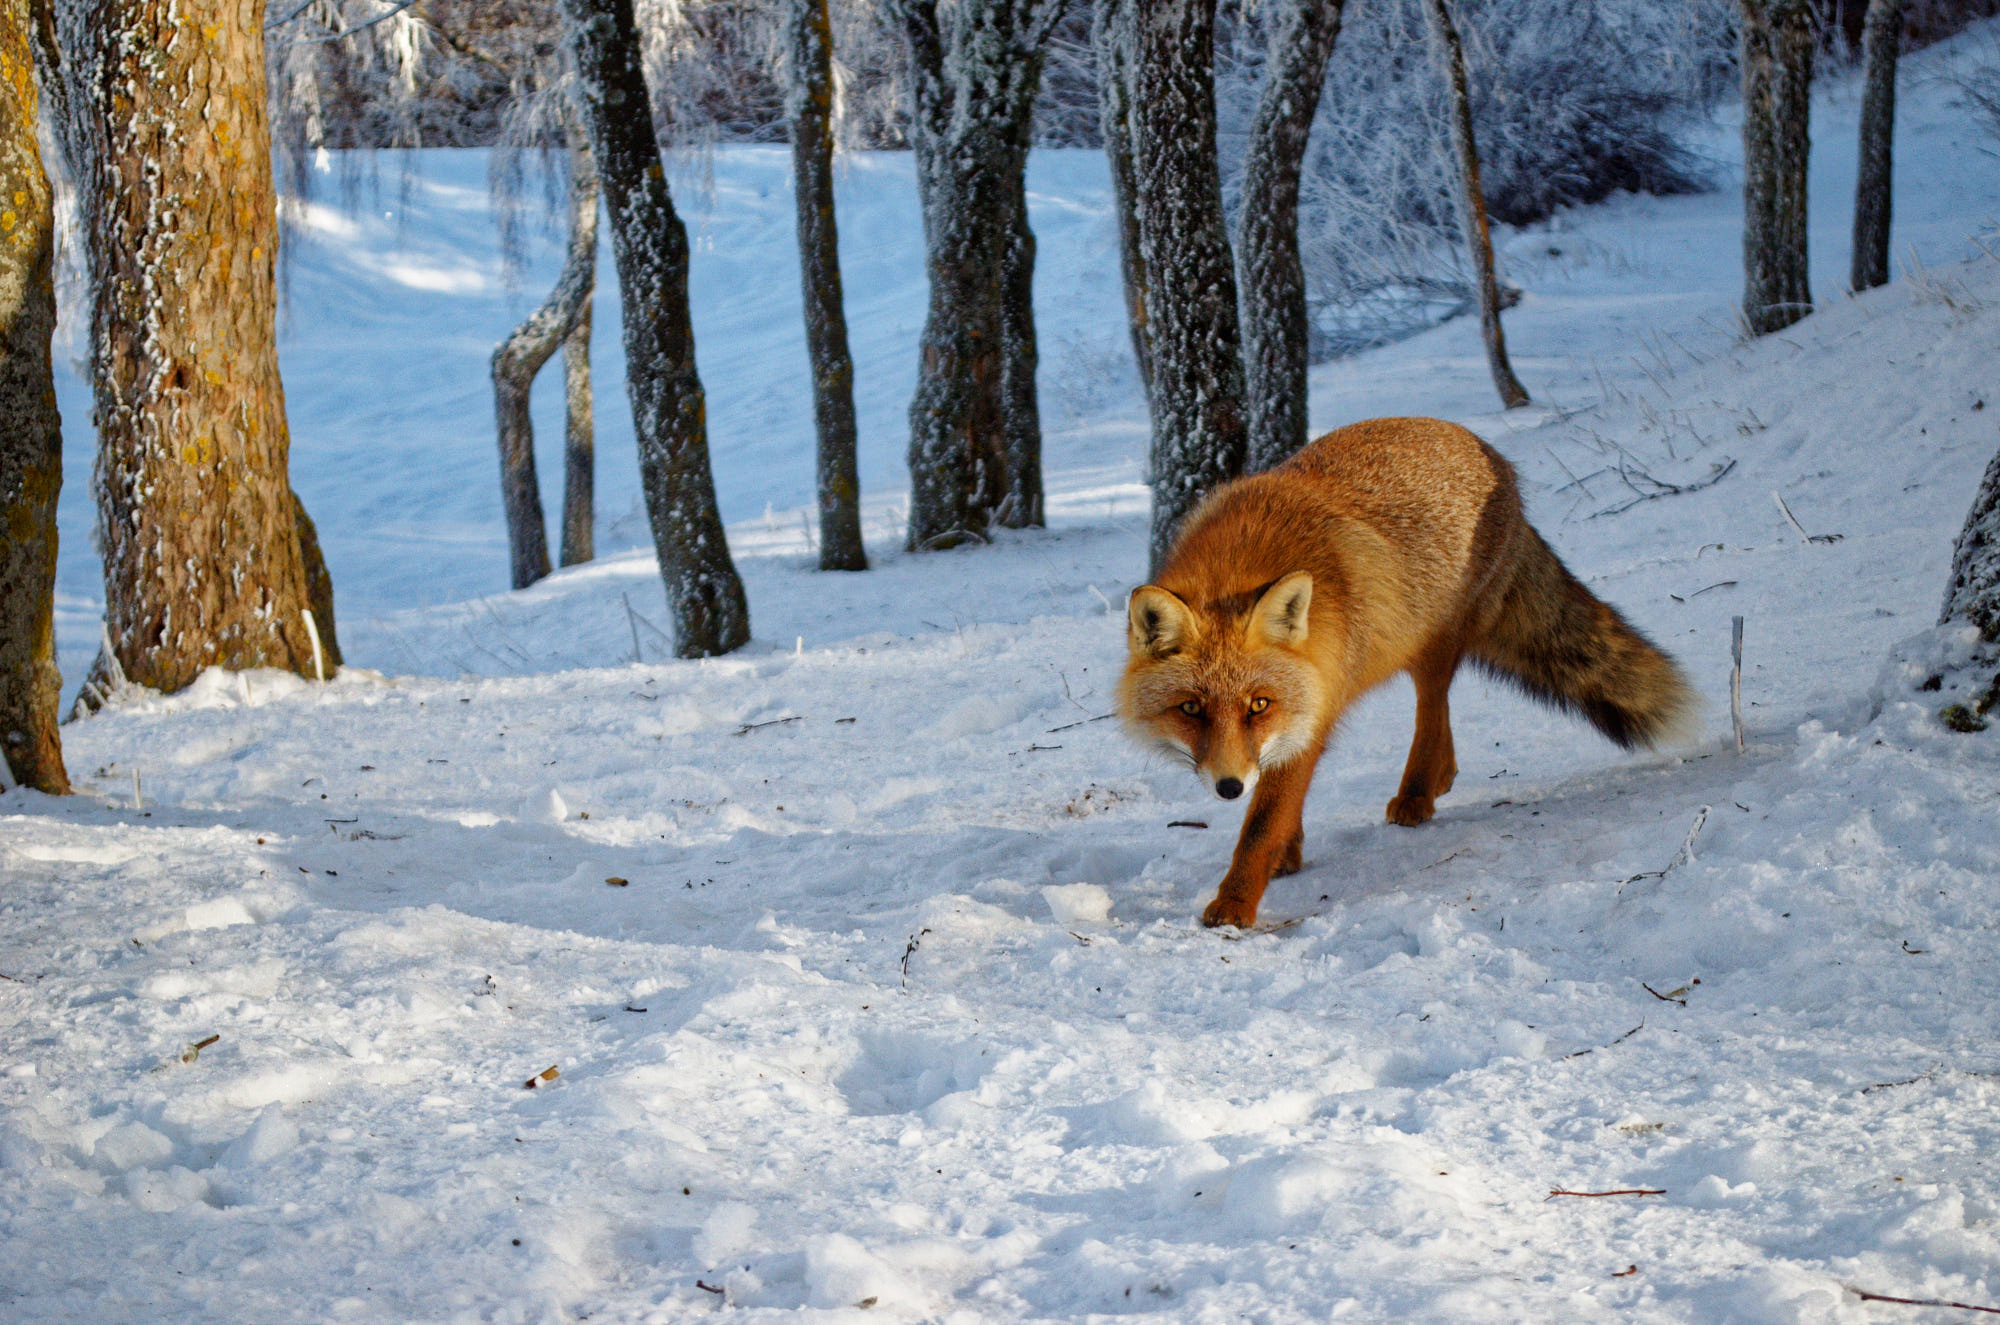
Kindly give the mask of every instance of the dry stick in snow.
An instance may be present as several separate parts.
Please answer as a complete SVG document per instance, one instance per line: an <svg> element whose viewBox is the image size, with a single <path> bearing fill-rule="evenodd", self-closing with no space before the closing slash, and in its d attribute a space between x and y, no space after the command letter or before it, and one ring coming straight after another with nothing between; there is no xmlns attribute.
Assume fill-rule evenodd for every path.
<svg viewBox="0 0 2000 1325"><path fill-rule="evenodd" d="M1581 1197L1648 1196L1665 1194L1665 1189L1654 1189L1636 1188L1634 1189L1618 1189L1602 1191L1574 1191L1558 1189L1552 1189L1545 1202L1560 1197Z"/></svg>
<svg viewBox="0 0 2000 1325"><path fill-rule="evenodd" d="M1744 616L1732 616L1732 655L1733 663L1730 684L1730 699L1732 726L1736 748L1739 755L1744 752L1745 744L1741 699L1742 651Z"/></svg>
<svg viewBox="0 0 2000 1325"><path fill-rule="evenodd" d="M1939 1299L1913 1299L1872 1293L1847 1284L1845 1289L1862 1300L1914 1306L1941 1307L1970 1311L1978 1313L2000 1315L2000 1308Z"/></svg>

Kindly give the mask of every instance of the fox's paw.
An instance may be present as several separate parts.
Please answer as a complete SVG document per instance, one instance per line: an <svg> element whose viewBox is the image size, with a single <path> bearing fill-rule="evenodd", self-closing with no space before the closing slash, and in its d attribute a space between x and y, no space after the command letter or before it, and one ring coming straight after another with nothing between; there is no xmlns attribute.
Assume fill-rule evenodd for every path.
<svg viewBox="0 0 2000 1325"><path fill-rule="evenodd" d="M1301 831L1294 834L1279 857L1274 871L1277 876L1286 876L1298 872L1302 867L1303 832Z"/></svg>
<svg viewBox="0 0 2000 1325"><path fill-rule="evenodd" d="M1212 928L1228 925L1248 930L1254 923L1257 911L1256 903L1246 903L1241 900L1218 895L1203 911L1201 919L1204 926Z"/></svg>
<svg viewBox="0 0 2000 1325"><path fill-rule="evenodd" d="M1386 818L1389 822L1402 826L1417 826L1430 820L1435 815L1435 800L1433 796L1409 794L1396 796L1386 806Z"/></svg>

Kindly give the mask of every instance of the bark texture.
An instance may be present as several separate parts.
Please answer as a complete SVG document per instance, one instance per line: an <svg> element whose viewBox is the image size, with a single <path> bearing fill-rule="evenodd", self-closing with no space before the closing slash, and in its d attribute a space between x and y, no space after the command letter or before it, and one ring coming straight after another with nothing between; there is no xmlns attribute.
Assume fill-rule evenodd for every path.
<svg viewBox="0 0 2000 1325"><path fill-rule="evenodd" d="M508 530L512 588L521 589L549 575L551 566L535 461L530 402L533 380L559 348L565 348L566 368L571 358L568 348L580 323L587 328L589 305L595 282L599 185L589 142L580 124L573 124L569 133L569 197L571 221L565 264L549 297L492 353L491 370L494 385L503 508ZM581 346L586 394L581 403L588 409L587 339ZM574 430L575 392L565 391L566 413ZM564 539L569 540L571 511L565 502Z"/></svg>
<svg viewBox="0 0 2000 1325"><path fill-rule="evenodd" d="M1952 567L1938 623L1961 619L1975 623L1988 641L2000 641L2000 454L1996 454L1987 468L1955 547Z"/></svg>
<svg viewBox="0 0 2000 1325"><path fill-rule="evenodd" d="M788 99L805 327L813 381L820 536L819 566L823 570L865 570L867 566L861 523L852 361L848 343L835 211L832 40L827 0L789 0L786 39L790 63Z"/></svg>
<svg viewBox="0 0 2000 1325"><path fill-rule="evenodd" d="M1244 471L1247 443L1237 290L1220 188L1213 76L1214 0L1124 0L1109 19L1123 29L1128 77L1126 93L1132 137L1140 254L1147 276L1151 366L1149 475L1153 497L1150 557L1155 568L1162 563L1181 520L1210 490Z"/></svg>
<svg viewBox="0 0 2000 1325"><path fill-rule="evenodd" d="M8 785L22 785L55 795L70 792L57 725L60 681L54 657L53 606L57 545L57 499L61 478L61 435L51 367L51 339L57 313L51 273L54 237L50 187L36 142L37 94L31 40L29 0L0 0L0 758Z"/></svg>
<svg viewBox="0 0 2000 1325"><path fill-rule="evenodd" d="M730 652L750 639L748 603L727 547L707 447L705 398L697 372L688 298L689 247L684 226L673 207L654 131L631 0L561 0L582 95L584 114L608 211L621 290L628 387L638 444L642 484L680 657L701 657Z"/></svg>
<svg viewBox="0 0 2000 1325"><path fill-rule="evenodd" d="M1815 37L1809 0L1739 0L1739 59L1744 107L1745 208L1744 239L1745 288L1743 310L1746 329L1756 336L1786 327L1811 313L1806 221L1810 91Z"/></svg>
<svg viewBox="0 0 2000 1325"><path fill-rule="evenodd" d="M1851 255L1850 288L1857 292L1886 284L1889 278L1893 170L1892 155L1896 83L1904 0L1869 0L1862 37L1865 66L1859 137L1858 175Z"/></svg>
<svg viewBox="0 0 2000 1325"><path fill-rule="evenodd" d="M1425 0L1426 19L1447 84L1450 129L1456 165L1457 201L1461 227L1472 264L1480 312L1482 337L1496 390L1505 409L1528 405L1530 397L1510 367L1501 320L1499 292L1474 130L1469 89L1462 44L1445 0Z"/></svg>
<svg viewBox="0 0 2000 1325"><path fill-rule="evenodd" d="M1101 131L1108 158L1118 229L1120 258L1128 325L1139 376L1148 393L1151 388L1151 334L1148 319L1148 281L1139 239L1137 186L1130 101L1132 47L1129 7L1137 0L1097 0L1093 13L1092 40L1097 65Z"/></svg>
<svg viewBox="0 0 2000 1325"><path fill-rule="evenodd" d="M311 676L312 650L299 610L309 605L308 575L287 475L289 443L274 334L276 221L265 91L263 5L255 0L220 0L195 12L169 0L66 0L55 12L54 48L60 49L69 121L63 135L78 187L91 281L99 534L106 572L107 633L116 662L129 680L168 692L187 686L205 666L276 666Z"/></svg>
<svg viewBox="0 0 2000 1325"><path fill-rule="evenodd" d="M563 344L565 395L565 486L559 563L566 567L594 560L594 403L590 351L593 321L592 296L586 295L574 326Z"/></svg>
<svg viewBox="0 0 2000 1325"><path fill-rule="evenodd" d="M910 128L925 221L929 302L921 346L918 387L910 409L912 494L907 544L912 551L943 548L979 538L992 522L1020 528L1043 523L1039 421L1034 389L1036 351L1031 296L1034 244L1027 217L1024 178L1030 123L1048 35L1063 9L1063 0L1010 0L942 5L935 0L892 0L909 55L913 104Z"/></svg>
<svg viewBox="0 0 2000 1325"><path fill-rule="evenodd" d="M1302 162L1340 25L1344 0L1293 0L1277 36L1252 126L1244 168L1238 250L1242 330L1246 380L1247 469L1254 473L1284 462L1307 442L1308 309L1298 234L1298 208Z"/></svg>

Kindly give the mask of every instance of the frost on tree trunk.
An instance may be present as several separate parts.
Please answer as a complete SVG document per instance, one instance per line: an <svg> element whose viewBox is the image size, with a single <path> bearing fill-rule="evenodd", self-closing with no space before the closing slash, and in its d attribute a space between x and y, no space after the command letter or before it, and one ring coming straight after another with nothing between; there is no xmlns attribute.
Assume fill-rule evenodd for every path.
<svg viewBox="0 0 2000 1325"><path fill-rule="evenodd" d="M628 387L638 445L643 488L658 559L673 616L678 656L699 657L729 652L750 640L748 604L727 547L709 460L703 391L697 374L688 296L689 248L685 229L672 204L653 124L630 0L562 0L562 11L576 66L586 122L608 211L621 292Z"/></svg>
<svg viewBox="0 0 2000 1325"><path fill-rule="evenodd" d="M789 0L786 38L790 67L788 101L805 326L813 382L820 537L819 565L822 570L866 570L867 564L861 525L852 361L848 344L835 212L832 41L827 0Z"/></svg>
<svg viewBox="0 0 2000 1325"><path fill-rule="evenodd" d="M1147 317L1148 282L1140 246L1137 215L1137 192L1129 95L1132 33L1128 9L1137 0L1097 0L1093 14L1092 38L1098 73L1101 130L1108 159L1117 221L1122 276L1129 331L1139 377L1149 394L1151 387L1151 335Z"/></svg>
<svg viewBox="0 0 2000 1325"><path fill-rule="evenodd" d="M1127 106L1131 126L1140 256L1147 276L1147 308L1151 358L1149 475L1153 498L1150 553L1152 566L1162 563L1181 519L1214 487L1243 473L1246 451L1243 368L1239 332L1237 291L1221 196L1213 78L1214 0L1126 0L1108 20L1124 30L1113 39L1126 42Z"/></svg>
<svg viewBox="0 0 2000 1325"><path fill-rule="evenodd" d="M1850 288L1857 292L1888 283L1891 224L1892 156L1896 79L1904 0L1868 0L1863 36L1865 68L1859 135L1859 163L1852 242Z"/></svg>
<svg viewBox="0 0 2000 1325"><path fill-rule="evenodd" d="M590 146L580 123L567 123L571 225L565 264L546 302L494 349L492 361L503 505L508 531L512 587L519 590L549 575L551 566L535 463L530 401L533 380L559 347L564 349L570 389L564 393L571 440L573 444L577 404L588 410L587 314L595 282L599 186ZM584 327L582 379L584 394L579 403L574 389L578 380L570 347L580 325ZM577 496L574 447L566 448L570 498ZM570 564L571 502L566 499L564 527L565 564ZM590 478L587 465L583 486L587 494ZM588 500L583 513L587 540Z"/></svg>
<svg viewBox="0 0 2000 1325"><path fill-rule="evenodd" d="M1986 641L2000 641L2000 453L1989 464L1955 547L1951 572L1940 615L1940 624L1963 619L1977 625Z"/></svg>
<svg viewBox="0 0 2000 1325"><path fill-rule="evenodd" d="M256 0L226 0L193 10L169 0L59 0L52 45L60 54L69 122L62 135L78 185L92 292L91 338L98 449L98 529L106 576L106 627L116 666L132 681L170 692L185 687L206 667L278 666L311 677L314 655L300 610L310 606L308 571L287 472L289 443L274 330L277 230L265 93L264 6Z"/></svg>
<svg viewBox="0 0 2000 1325"><path fill-rule="evenodd" d="M594 560L594 409L590 349L593 320L591 296L586 295L572 331L563 343L565 394L565 487L559 562L566 567Z"/></svg>
<svg viewBox="0 0 2000 1325"><path fill-rule="evenodd" d="M1763 335L1790 325L1811 313L1806 222L1810 90L1815 36L1809 0L1739 0L1739 59L1743 96L1745 324L1751 335Z"/></svg>
<svg viewBox="0 0 2000 1325"><path fill-rule="evenodd" d="M1455 159L1456 197L1461 227L1473 266L1485 350L1496 389L1505 409L1528 405L1529 395L1511 369L1501 322L1498 284L1474 134L1469 89L1462 44L1444 0L1424 0L1430 34L1447 81L1450 130Z"/></svg>
<svg viewBox="0 0 2000 1325"><path fill-rule="evenodd" d="M60 679L54 658L53 607L57 544L57 496L61 479L61 435L51 368L51 338L57 313L51 272L54 241L50 188L37 145L37 93L31 48L29 0L0 0L0 761L7 785L23 785L55 795L70 792L57 725Z"/></svg>
<svg viewBox="0 0 2000 1325"><path fill-rule="evenodd" d="M1034 242L1027 223L1024 180L1030 121L1049 30L1060 16L1064 0L1009 0L941 5L935 0L895 0L891 7L906 37L914 105L910 125L925 224L929 303L921 345L918 387L910 409L912 492L907 544L911 551L942 548L981 538L990 523L1021 527L1042 523L1039 419L1034 404L1035 343L1030 299Z"/></svg>
<svg viewBox="0 0 2000 1325"><path fill-rule="evenodd" d="M1292 0L1274 45L1251 130L1244 168L1238 254L1246 393L1248 471L1259 472L1282 462L1305 445L1307 438L1308 309L1298 239L1298 208L1301 165L1338 32L1344 0Z"/></svg>

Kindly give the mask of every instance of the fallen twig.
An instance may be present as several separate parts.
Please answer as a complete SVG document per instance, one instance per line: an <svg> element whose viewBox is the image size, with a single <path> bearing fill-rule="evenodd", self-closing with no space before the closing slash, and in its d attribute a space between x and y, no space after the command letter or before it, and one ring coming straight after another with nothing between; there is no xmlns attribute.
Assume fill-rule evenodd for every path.
<svg viewBox="0 0 2000 1325"><path fill-rule="evenodd" d="M739 736L744 735L754 730L772 726L787 724L803 720L803 715L795 715L780 718L744 724L737 729L733 734Z"/></svg>
<svg viewBox="0 0 2000 1325"><path fill-rule="evenodd" d="M524 1082L524 1089L532 1090L538 1088L541 1084L554 1081L560 1076L558 1065L552 1065L531 1077Z"/></svg>
<svg viewBox="0 0 2000 1325"><path fill-rule="evenodd" d="M1655 478L1641 470L1636 476L1652 486L1651 490L1642 490L1633 481L1634 473L1621 465L1616 471L1638 495L1624 503L1592 513L1591 519L1618 514L1650 500L1696 492L1715 485L1736 467L1736 459L1730 458L1725 461L1713 464L1709 476L1687 484L1672 484Z"/></svg>
<svg viewBox="0 0 2000 1325"><path fill-rule="evenodd" d="M1774 500L1787 520L1803 539L1809 543L1828 544L1844 541L1844 534L1808 534L1793 514L1788 505L1777 491L1773 490L1771 494Z"/></svg>
<svg viewBox="0 0 2000 1325"><path fill-rule="evenodd" d="M1060 726L1056 728L1048 729L1045 734L1055 734L1091 723L1103 721L1116 717L1116 713L1106 713Z"/></svg>
<svg viewBox="0 0 2000 1325"><path fill-rule="evenodd" d="M1592 1198L1626 1196L1646 1196L1667 1194L1665 1189L1657 1189L1635 1188L1636 1189L1619 1189L1600 1191L1575 1191L1559 1189L1552 1189L1545 1203L1558 1197L1577 1197Z"/></svg>
<svg viewBox="0 0 2000 1325"><path fill-rule="evenodd" d="M1873 1293L1850 1285L1845 1285L1846 1290L1862 1300L1915 1306L1952 1308L1986 1314L2000 1315L2000 1308L1939 1299L1914 1299Z"/></svg>
<svg viewBox="0 0 2000 1325"><path fill-rule="evenodd" d="M901 974L903 987L907 988L909 965L911 958L918 948L922 937L931 933L931 929L925 928L910 936L901 961Z"/></svg>
<svg viewBox="0 0 2000 1325"><path fill-rule="evenodd" d="M1619 886L1621 893L1623 887L1638 880L1650 878L1663 878L1678 867L1694 860L1693 849L1694 843L1711 811L1711 806L1704 805L1700 807L1691 826L1682 843L1669 863L1660 871L1641 872L1623 880Z"/></svg>
<svg viewBox="0 0 2000 1325"><path fill-rule="evenodd" d="M1669 994L1664 994L1654 989L1648 984L1642 981L1642 988L1659 1000L1670 1002L1685 1007L1688 1001L1683 997L1677 996L1681 991Z"/></svg>
<svg viewBox="0 0 2000 1325"><path fill-rule="evenodd" d="M1627 1040L1645 1028L1646 1023L1642 1022L1602 1047L1607 1049ZM1596 1051L1597 1045L1578 1050L1564 1056L1565 1059L1588 1055Z"/></svg>
<svg viewBox="0 0 2000 1325"><path fill-rule="evenodd" d="M202 1050L218 1042L220 1038L219 1034L211 1034L188 1045L180 1055L180 1061L189 1064L196 1062Z"/></svg>
<svg viewBox="0 0 2000 1325"><path fill-rule="evenodd" d="M1171 821L1166 825L1170 828L1208 829L1209 824L1203 821L1181 820Z"/></svg>

